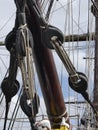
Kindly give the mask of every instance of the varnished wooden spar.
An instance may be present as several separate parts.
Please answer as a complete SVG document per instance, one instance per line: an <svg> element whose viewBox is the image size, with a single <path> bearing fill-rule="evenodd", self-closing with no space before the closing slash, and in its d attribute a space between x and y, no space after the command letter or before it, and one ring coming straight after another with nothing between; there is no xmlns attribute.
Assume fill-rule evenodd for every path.
<svg viewBox="0 0 98 130"><path fill-rule="evenodd" d="M52 128L56 128L55 129L60 127L60 125L62 118L63 117L67 118L68 115L67 114L65 105L59 80L56 69L53 57L51 50L45 47L41 41L40 30L39 25L39 21L36 16L31 4L31 3L28 2L29 11L27 15L27 19L28 25L33 35L34 41L34 45L33 49L34 55L34 59L38 75L42 91L46 106L47 113L50 120L50 121ZM67 119L68 124L69 123L69 119Z"/></svg>
<svg viewBox="0 0 98 130"><path fill-rule="evenodd" d="M78 42L84 41L88 41L88 40L92 41L95 40L95 33L93 32L89 34L88 33L82 34L76 34L68 35L64 37L64 42L73 42L80 41Z"/></svg>
<svg viewBox="0 0 98 130"><path fill-rule="evenodd" d="M0 46L4 46L5 44L2 42L0 42Z"/></svg>

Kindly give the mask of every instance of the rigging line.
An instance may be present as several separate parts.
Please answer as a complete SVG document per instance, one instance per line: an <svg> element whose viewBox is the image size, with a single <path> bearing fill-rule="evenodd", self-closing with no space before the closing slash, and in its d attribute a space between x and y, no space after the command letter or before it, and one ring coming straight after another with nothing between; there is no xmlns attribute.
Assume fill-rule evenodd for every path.
<svg viewBox="0 0 98 130"><path fill-rule="evenodd" d="M19 104L18 106L16 105L14 110L15 110L13 113L12 117L10 121L10 123L8 129L9 130L10 130L10 126L11 128L11 130L12 130L12 128L14 124L16 117L17 114L19 109ZM14 113L15 114L15 118L14 115ZM16 112L17 113L15 113L15 112ZM11 123L12 123L12 124L11 125Z"/></svg>
<svg viewBox="0 0 98 130"><path fill-rule="evenodd" d="M67 13L68 15L67 11L69 10L66 9L65 21L64 30L64 35L66 35L67 25ZM64 36L64 42L66 38Z"/></svg>
<svg viewBox="0 0 98 130"><path fill-rule="evenodd" d="M20 126L20 130L22 130L23 126L24 121L25 122L28 122L29 123L28 117L27 119L26 117L27 121L25 121L25 114L23 117L23 121L19 120L20 121L16 120L16 122L20 122L21 123ZM22 115L21 116L22 118Z"/></svg>
<svg viewBox="0 0 98 130"><path fill-rule="evenodd" d="M79 0L79 9L78 22L78 26L79 24L80 26L80 17L81 13L80 10L81 4L81 0ZM77 71L78 69L78 65L79 53L79 47L77 50ZM79 37L78 37L77 46L79 46ZM78 34L79 36L79 30L80 30L79 26L78 27ZM78 94L77 97L78 99Z"/></svg>
<svg viewBox="0 0 98 130"><path fill-rule="evenodd" d="M8 19L0 29L0 31L3 30L3 29L13 17L15 15L15 11Z"/></svg>
<svg viewBox="0 0 98 130"><path fill-rule="evenodd" d="M90 4L90 0L88 0L88 23L87 32L89 35L90 32L89 27L90 21L89 23L90 17L89 8Z"/></svg>
<svg viewBox="0 0 98 130"><path fill-rule="evenodd" d="M2 104L2 108L3 108L1 113L0 114L0 120L1 120L4 114L5 108ZM0 105L1 105L1 104L0 103Z"/></svg>
<svg viewBox="0 0 98 130"><path fill-rule="evenodd" d="M70 6L71 6L70 10L71 8L71 16L70 14L71 18L71 27L72 39L72 49L74 47L74 43L73 30L73 9L72 0L71 1ZM73 65L74 63L74 48L73 50Z"/></svg>
<svg viewBox="0 0 98 130"><path fill-rule="evenodd" d="M5 68L7 69L7 66L6 65L0 55L0 58Z"/></svg>
<svg viewBox="0 0 98 130"><path fill-rule="evenodd" d="M0 39L4 38L8 35L4 35L0 37ZM3 45L4 45L4 44L3 43Z"/></svg>
<svg viewBox="0 0 98 130"><path fill-rule="evenodd" d="M73 51L73 48L75 50L79 49L80 50L87 50L88 49L87 46L75 46L74 48L70 47L70 51ZM69 46L63 48L67 50L65 51L69 51ZM90 47L92 50L95 46L96 45L90 45ZM52 52L55 52L55 50L52 50ZM88 59L95 59L91 57L91 58ZM84 57L83 59L85 59ZM87 56L87 58L88 58L88 57Z"/></svg>
<svg viewBox="0 0 98 130"><path fill-rule="evenodd" d="M90 0L88 0L88 31L87 29L88 33L89 34L90 32L90 27L92 27L92 20L90 24L90 15L89 8L91 5L90 4ZM87 57L90 57L91 56L92 52L91 48L90 50L91 41L90 43L91 37L91 35L89 35L89 37L90 38L86 40L88 40L87 44L88 42L87 46L88 50L87 51ZM85 63L89 66L87 66L88 70L88 75L89 77L89 73L90 67L89 69L90 65L90 59L89 61L90 58L86 61L88 63Z"/></svg>
<svg viewBox="0 0 98 130"><path fill-rule="evenodd" d="M77 22L72 18L72 20L81 31L83 34L84 32ZM59 2L61 6L61 9L63 7L64 11L65 9L61 3L62 2ZM69 6L67 5L71 3L71 2L66 2L68 3L65 5ZM72 0L75 1L77 0ZM72 3L73 3L73 2L72 1Z"/></svg>
<svg viewBox="0 0 98 130"><path fill-rule="evenodd" d="M6 55L6 57L10 55L6 54L1 54L0 52L0 56L5 57ZM1 50L1 49L0 48L0 50Z"/></svg>
<svg viewBox="0 0 98 130"><path fill-rule="evenodd" d="M4 97L4 95L1 91L0 98L1 98L0 101L0 106L2 102Z"/></svg>
<svg viewBox="0 0 98 130"><path fill-rule="evenodd" d="M41 3L41 9L44 5L46 1L47 4L48 0L43 0Z"/></svg>
<svg viewBox="0 0 98 130"><path fill-rule="evenodd" d="M57 4L57 0L56 0L53 5L52 10L54 10ZM52 11L50 13L50 16L48 22L49 24L50 20L51 18L52 20L53 13L51 13Z"/></svg>
<svg viewBox="0 0 98 130"><path fill-rule="evenodd" d="M68 32L70 35L70 2L68 2L70 0L67 0L67 3L68 3L67 6L67 12L68 22L67 20L68 24ZM70 102L71 101L70 96L71 98L70 91L70 87L68 87L68 101ZM70 42L69 42L68 46L69 48L68 54L70 57ZM70 116L70 104L68 104L68 110ZM69 13L69 18L68 16ZM69 40L70 41L70 37Z"/></svg>
<svg viewBox="0 0 98 130"><path fill-rule="evenodd" d="M38 84L37 86L36 81L37 77L35 75L36 71L34 63L34 60L32 59L33 71L34 71L33 74L34 74L33 77L35 89L35 92L38 93Z"/></svg>
<svg viewBox="0 0 98 130"><path fill-rule="evenodd" d="M61 63L61 87L63 83L63 63Z"/></svg>
<svg viewBox="0 0 98 130"><path fill-rule="evenodd" d="M89 22L90 18L89 8L90 6L90 0L88 0L88 29L87 27L88 31L87 29L89 35L90 31L90 27L89 29L90 25L90 20ZM88 42L87 48L88 46L87 55L88 56L90 56L90 38L89 37L87 44ZM88 80L90 79L89 74L90 70L89 72L90 68L89 70L90 64L89 60L87 60L88 64L87 63L88 67L87 65L88 71ZM90 91L89 88L88 91ZM88 81L88 82L89 82L90 81Z"/></svg>
<svg viewBox="0 0 98 130"><path fill-rule="evenodd" d="M50 20L49 19L49 18L51 11L54 1L55 0L51 0L49 6L48 5L48 10L45 17L46 21Z"/></svg>
<svg viewBox="0 0 98 130"><path fill-rule="evenodd" d="M98 7L97 7L95 2L92 0L90 1L94 4L93 5L97 11L98 13Z"/></svg>
<svg viewBox="0 0 98 130"><path fill-rule="evenodd" d="M73 19L73 21L76 25L81 31L83 34L84 32L82 28L81 28L77 22Z"/></svg>
<svg viewBox="0 0 98 130"><path fill-rule="evenodd" d="M9 71L9 68L8 68L4 76L5 79Z"/></svg>
<svg viewBox="0 0 98 130"><path fill-rule="evenodd" d="M43 110L40 104L40 110L42 114L43 116L44 114Z"/></svg>
<svg viewBox="0 0 98 130"><path fill-rule="evenodd" d="M72 50L74 51L72 53L73 54L73 64L75 64L75 57L74 57L75 52L74 49L73 49L75 45L74 45L74 37L72 36ZM71 4L71 19L73 19L73 5L72 5L72 0L71 0L71 3L70 4ZM72 35L73 34L73 20L71 20ZM78 93L74 92L74 97L76 97L78 101ZM76 107L75 112L77 114L78 113L78 107ZM75 106L77 105L76 102L75 98L74 98ZM77 120L76 120L76 123L77 123ZM80 4L80 1L79 1ZM79 25L79 23L78 24ZM79 56L77 55L77 56ZM78 59L78 58L77 58ZM78 60L77 61L78 61Z"/></svg>
<svg viewBox="0 0 98 130"><path fill-rule="evenodd" d="M11 124L13 120L14 120L15 123L15 119L12 118L14 118L15 110L17 112L19 106L18 103L20 99L22 92L23 88L21 86L20 92L18 96L18 98L13 112L12 115L8 128L8 130L10 130ZM17 106L18 104L18 108ZM12 123L12 125L13 125L13 124ZM11 128L11 130L12 130L12 129Z"/></svg>
<svg viewBox="0 0 98 130"><path fill-rule="evenodd" d="M65 6L66 6L71 2L67 2L67 4L63 5L62 5L60 1L58 1L61 6L61 7L58 8L51 12L52 13L53 13L63 8L65 11ZM73 0L72 3L75 1L77 0Z"/></svg>
<svg viewBox="0 0 98 130"><path fill-rule="evenodd" d="M46 1L44 0L44 1L41 7L41 10L44 14L45 9L47 6L49 2L50 1Z"/></svg>
<svg viewBox="0 0 98 130"><path fill-rule="evenodd" d="M12 130L12 129L14 125L17 114L19 109L19 104L16 110L15 117L14 117L11 129Z"/></svg>

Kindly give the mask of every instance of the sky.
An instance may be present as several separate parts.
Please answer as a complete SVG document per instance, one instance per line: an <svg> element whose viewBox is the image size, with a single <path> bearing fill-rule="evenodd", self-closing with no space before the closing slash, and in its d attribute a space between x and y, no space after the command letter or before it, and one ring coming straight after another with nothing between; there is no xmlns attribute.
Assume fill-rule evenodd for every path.
<svg viewBox="0 0 98 130"><path fill-rule="evenodd" d="M93 26L94 20L92 15L90 14L89 18L88 16L87 7L87 1L89 0L72 0L73 6L72 8L70 7L72 11L72 14L70 10L68 13L69 8L66 3L68 1L66 0L61 0L55 5L54 9L53 14L52 13L49 20L49 24L56 26L64 32L64 34L81 33L86 33L88 30L88 18L92 19L89 21L90 31L93 31L94 27ZM15 7L14 0L0 0L0 41L4 41L5 37L12 29L14 25L15 19L15 13L16 9ZM56 65L57 69L61 85L62 85L62 89L65 101L69 100L74 101L78 99L74 99L74 96L78 98L79 99L83 100L83 98L72 91L68 86L68 74L65 67L63 66L62 68L62 63L61 61L55 52L53 52L55 63L59 63L57 64ZM77 43L73 43L76 47L76 51L71 51L71 53L67 50L68 53L72 61L74 61L74 64L77 69L77 63L79 67L78 68L79 71L85 72L85 67L89 66L88 61L83 60L83 57L87 56L90 53L91 57L93 54L93 49L92 52L88 52L87 51L86 49L77 51ZM2 80L6 72L6 68L8 67L9 63L9 55L8 51L5 51L5 48L1 48L0 46L0 59L1 57L0 64L0 71L1 73L0 80ZM70 104L67 108L70 115L74 113L76 114L76 113L80 111L82 112L82 109L84 108L83 104L81 108L77 108L77 110L75 109L76 105L70 106ZM38 88L38 89L40 93L40 98L42 106L44 105L44 107L40 108L39 113L44 113L43 110L45 111L45 107L41 92L40 88ZM66 43L64 45L68 50L68 46L72 48L72 44ZM36 85L39 86L38 80L36 78ZM17 97L18 96L14 97L13 102L15 102L17 98ZM90 67L93 66L93 62L90 62ZM83 43L80 45L85 47L84 43ZM81 5L80 8L80 13L79 10L79 5ZM75 124L77 123L77 119L74 123ZM69 111L69 107L72 108ZM63 8L62 5L65 5ZM86 45L89 47L87 43ZM80 26L77 25L80 24ZM92 84L92 82L89 83ZM71 96L70 97L70 98L67 97ZM92 69L92 71L91 74L93 71ZM72 28L73 26L73 30ZM2 61L3 59L3 63Z"/></svg>
<svg viewBox="0 0 98 130"><path fill-rule="evenodd" d="M56 26L62 30L64 33L65 31L65 25L66 23L67 27L66 31L68 30L68 26L73 26L73 34L74 32L76 33L78 29L78 23L81 23L81 26L79 31L80 33L86 31L87 31L87 22L88 18L87 5L88 4L87 1L89 0L85 0L85 2L82 0L78 1L80 0L71 0L69 1L73 3L73 7L68 7L67 4L68 6L67 1L69 0L61 0L59 1L58 1L52 9L52 12L50 16L49 23ZM13 28L14 24L16 8L14 2L14 0L1 0L0 3L0 41L4 39L8 32ZM72 8L70 9L72 10L68 11L69 9L67 8ZM79 13L79 9L81 10ZM70 18L69 20L69 16L70 14ZM73 21L73 23L70 22ZM68 24L69 22L70 24L70 25ZM71 29L70 32L72 31ZM65 32L67 33L69 32L67 32ZM65 20L66 19L68 20Z"/></svg>
<svg viewBox="0 0 98 130"><path fill-rule="evenodd" d="M7 35L10 30L11 32L12 27L14 26L15 12L16 10L14 2L13 1L15 0L1 0L0 3L0 41L4 40L2 41L4 41L5 36Z"/></svg>

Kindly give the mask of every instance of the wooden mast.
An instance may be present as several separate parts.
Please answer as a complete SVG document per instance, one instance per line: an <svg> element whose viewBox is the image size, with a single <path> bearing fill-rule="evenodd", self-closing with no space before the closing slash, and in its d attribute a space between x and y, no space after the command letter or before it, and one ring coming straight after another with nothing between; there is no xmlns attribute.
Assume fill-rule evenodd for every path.
<svg viewBox="0 0 98 130"><path fill-rule="evenodd" d="M51 127L55 129L60 127L60 124L62 120L62 117L64 117L66 118L66 122L69 123L69 121L63 96L59 80L57 73L56 68L53 57L51 50L45 47L41 40L40 31L39 23L39 19L37 18L36 13L32 7L32 3L28 2L29 12L27 15L27 19L28 25L33 35L34 40L33 51L35 64L38 75L38 76L40 83L42 91L46 106L47 113L51 124Z"/></svg>

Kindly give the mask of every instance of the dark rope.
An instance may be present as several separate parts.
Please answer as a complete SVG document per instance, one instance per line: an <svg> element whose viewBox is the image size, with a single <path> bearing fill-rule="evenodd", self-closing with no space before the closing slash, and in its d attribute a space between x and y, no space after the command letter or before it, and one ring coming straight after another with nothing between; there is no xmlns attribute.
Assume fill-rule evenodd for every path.
<svg viewBox="0 0 98 130"><path fill-rule="evenodd" d="M22 93L22 86L19 95L18 95L18 98L14 109L13 112L10 123L9 123L8 130L10 130L11 127L11 130L12 130L15 121L15 119L18 112L18 109L19 109L18 101L19 102ZM15 115L15 118L14 118L14 115ZM12 123L12 126L11 126L11 123ZM18 105L18 108L17 105ZM12 121L13 121L13 124ZM16 112L16 113L15 113ZM14 121L13 120L14 120Z"/></svg>
<svg viewBox="0 0 98 130"><path fill-rule="evenodd" d="M94 106L91 101L90 102L89 96L87 92L83 92L85 93L81 93L84 98L89 104L92 108L95 114L97 115L97 112Z"/></svg>
<svg viewBox="0 0 98 130"><path fill-rule="evenodd" d="M0 101L0 105L2 103L4 96L2 92L1 91L0 99L1 97Z"/></svg>
<svg viewBox="0 0 98 130"><path fill-rule="evenodd" d="M5 96L6 102L6 108L5 117L4 126L3 130L6 130L6 126L7 120L9 109L11 99L9 99L6 97Z"/></svg>
<svg viewBox="0 0 98 130"><path fill-rule="evenodd" d="M17 8L17 11L23 13L21 12L25 12L25 10L26 0L14 0Z"/></svg>
<svg viewBox="0 0 98 130"><path fill-rule="evenodd" d="M93 5L97 12L98 12L98 7L97 7L95 2L92 0L90 1L94 4Z"/></svg>
<svg viewBox="0 0 98 130"><path fill-rule="evenodd" d="M47 22L49 18L49 17L53 4L54 0L51 0L49 5L47 13L45 18L46 20Z"/></svg>

